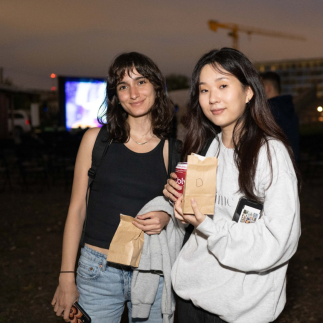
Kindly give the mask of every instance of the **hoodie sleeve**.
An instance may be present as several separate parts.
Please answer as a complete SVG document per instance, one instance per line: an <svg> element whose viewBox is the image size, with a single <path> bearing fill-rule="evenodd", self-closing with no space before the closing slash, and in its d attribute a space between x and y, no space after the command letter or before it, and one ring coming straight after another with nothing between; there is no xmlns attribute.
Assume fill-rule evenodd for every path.
<svg viewBox="0 0 323 323"><path fill-rule="evenodd" d="M196 229L207 237L207 243L209 251L218 259L221 264L244 272L255 271L257 272L266 271L278 266L288 261L296 251L300 234L300 212L298 194L297 179L294 172L290 171L291 164L287 151L276 150L273 155L273 179L271 184L265 192L264 209L263 216L255 223L249 224L239 223L218 217L214 214L214 219L207 217ZM266 179L262 184L268 187L268 175Z"/></svg>
<svg viewBox="0 0 323 323"><path fill-rule="evenodd" d="M169 214L175 224L176 228L180 231L183 236L185 235L185 229L187 225L188 224L183 224L178 220L175 217L173 208L175 207L163 196L158 196L149 202L139 211L138 215L142 215L148 213L148 212L159 211L163 211Z"/></svg>

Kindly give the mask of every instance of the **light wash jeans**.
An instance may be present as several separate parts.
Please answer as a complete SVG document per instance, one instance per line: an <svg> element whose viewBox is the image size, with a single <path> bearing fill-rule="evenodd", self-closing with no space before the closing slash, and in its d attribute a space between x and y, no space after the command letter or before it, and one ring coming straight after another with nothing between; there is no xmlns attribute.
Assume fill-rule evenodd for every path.
<svg viewBox="0 0 323 323"><path fill-rule="evenodd" d="M163 277L160 277L159 285L156 297L151 309L149 318L145 319L131 318L132 311L131 296L131 289L132 271L119 269L107 265L106 257L107 256L90 248L85 246L81 251L77 273L77 287L80 294L79 301L80 304L92 319L91 323L119 323L124 309L124 303L127 302L129 321L131 323L139 322L154 323L162 323L161 304L163 285Z"/></svg>

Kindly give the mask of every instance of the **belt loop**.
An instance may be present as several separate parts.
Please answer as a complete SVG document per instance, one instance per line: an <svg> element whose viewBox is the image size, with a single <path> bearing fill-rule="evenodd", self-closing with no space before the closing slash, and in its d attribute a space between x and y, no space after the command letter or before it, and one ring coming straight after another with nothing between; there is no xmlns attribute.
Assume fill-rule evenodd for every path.
<svg viewBox="0 0 323 323"><path fill-rule="evenodd" d="M104 259L102 263L102 271L106 271L107 267L108 267L108 263L107 259Z"/></svg>

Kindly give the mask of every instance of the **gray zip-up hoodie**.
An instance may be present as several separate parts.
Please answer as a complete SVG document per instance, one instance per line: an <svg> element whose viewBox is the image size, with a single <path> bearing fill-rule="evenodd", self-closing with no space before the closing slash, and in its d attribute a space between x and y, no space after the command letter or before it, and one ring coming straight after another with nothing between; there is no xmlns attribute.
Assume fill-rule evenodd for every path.
<svg viewBox="0 0 323 323"><path fill-rule="evenodd" d="M171 219L165 229L158 235L149 235L145 234L144 240L144 244L139 266L133 272L131 291L132 313L132 318L145 318L149 317L150 308L155 299L159 283L160 274L164 276L164 281L161 306L163 318L163 323L172 323L174 319L175 303L174 295L172 290L171 281L171 269L180 250L183 241L185 230L181 223L176 220L173 215L173 206L162 196L154 199L145 205L140 211L138 215L147 213L153 211L164 211L170 215Z"/></svg>

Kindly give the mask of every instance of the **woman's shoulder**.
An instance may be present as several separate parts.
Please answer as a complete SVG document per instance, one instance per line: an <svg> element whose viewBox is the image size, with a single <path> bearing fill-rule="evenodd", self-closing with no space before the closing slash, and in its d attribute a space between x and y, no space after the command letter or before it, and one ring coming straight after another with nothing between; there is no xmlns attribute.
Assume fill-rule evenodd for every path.
<svg viewBox="0 0 323 323"><path fill-rule="evenodd" d="M260 151L262 154L267 153L267 146L270 151L270 153L274 155L277 158L291 159L288 151L285 145L279 140L275 139L271 137L268 137L263 143Z"/></svg>
<svg viewBox="0 0 323 323"><path fill-rule="evenodd" d="M96 127L95 128L91 128L87 130L83 136L82 140L81 145L82 148L87 150L88 151L92 151L94 144L100 130L100 128Z"/></svg>
<svg viewBox="0 0 323 323"><path fill-rule="evenodd" d="M93 140L93 139L95 140L101 128L97 127L93 127L95 128L91 128L86 131L83 137L86 140Z"/></svg>
<svg viewBox="0 0 323 323"><path fill-rule="evenodd" d="M285 172L295 175L294 165L293 164L289 153L285 145L279 140L269 137L263 142L260 150L258 158L259 162L259 166L267 168L271 162L274 174ZM270 155L270 160L269 158Z"/></svg>

